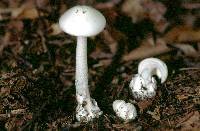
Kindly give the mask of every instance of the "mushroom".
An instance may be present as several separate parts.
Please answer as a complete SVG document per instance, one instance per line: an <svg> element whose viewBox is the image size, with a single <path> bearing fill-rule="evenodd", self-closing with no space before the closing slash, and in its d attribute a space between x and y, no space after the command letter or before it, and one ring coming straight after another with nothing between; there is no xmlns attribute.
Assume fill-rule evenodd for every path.
<svg viewBox="0 0 200 131"><path fill-rule="evenodd" d="M74 36L77 36L76 59L76 68L75 79L76 93L76 97L78 104L77 108L76 109L76 117L78 121L89 121L97 117L102 114L102 112L99 108L96 101L90 97L90 93L88 87L88 75L87 54L87 37L94 36L101 32L104 28L106 24L106 20L104 16L97 10L93 8L88 6L79 5L74 7L73 7L68 10L61 16L59 20L59 24L61 28L64 32Z"/></svg>
<svg viewBox="0 0 200 131"><path fill-rule="evenodd" d="M127 103L123 100L115 100L113 103L113 110L115 111L116 115L122 119L126 122L128 122L135 119L137 115L137 113L136 109L134 105L130 103Z"/></svg>
<svg viewBox="0 0 200 131"><path fill-rule="evenodd" d="M165 63L159 59L155 58L147 58L145 59L139 63L138 70L138 74L135 75L132 79L129 86L132 92L133 96L137 99L141 99L143 100L147 98L150 98L156 95L157 83L156 79L154 77L155 74L161 81L161 83L164 83L166 80L168 75L168 71L167 67Z"/></svg>

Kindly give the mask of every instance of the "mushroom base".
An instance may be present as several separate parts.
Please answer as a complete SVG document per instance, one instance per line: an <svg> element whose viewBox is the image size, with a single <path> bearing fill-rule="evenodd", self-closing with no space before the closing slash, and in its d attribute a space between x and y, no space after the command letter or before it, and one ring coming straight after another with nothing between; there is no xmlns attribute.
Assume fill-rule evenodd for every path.
<svg viewBox="0 0 200 131"><path fill-rule="evenodd" d="M138 74L134 76L131 81L129 86L132 92L134 98L143 100L145 99L154 97L156 94L157 84L156 86L157 82L156 81L152 76L151 80L145 79L140 75Z"/></svg>
<svg viewBox="0 0 200 131"><path fill-rule="evenodd" d="M76 119L79 121L83 122L87 122L93 120L93 118L97 118L103 113L99 108L96 101L95 100L91 98L90 100L84 101L81 104L79 103L76 109Z"/></svg>

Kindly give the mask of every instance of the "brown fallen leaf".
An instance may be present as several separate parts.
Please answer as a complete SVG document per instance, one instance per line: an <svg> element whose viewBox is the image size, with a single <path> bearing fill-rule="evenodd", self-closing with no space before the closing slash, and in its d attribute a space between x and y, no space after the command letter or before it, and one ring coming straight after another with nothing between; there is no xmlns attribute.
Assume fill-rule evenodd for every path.
<svg viewBox="0 0 200 131"><path fill-rule="evenodd" d="M8 8L4 9L0 8L0 20L10 19L8 18L12 19L10 18L16 18L18 15L19 17L19 15L23 10L23 8Z"/></svg>
<svg viewBox="0 0 200 131"><path fill-rule="evenodd" d="M109 30L104 30L103 33L102 33L105 40L105 42L109 47L112 54L115 54L117 50L117 47L118 43L117 42L108 31Z"/></svg>
<svg viewBox="0 0 200 131"><path fill-rule="evenodd" d="M5 36L2 38L0 46L0 55L1 57L4 49L5 48L10 45L12 44L9 42L11 35L11 33L10 32L6 32Z"/></svg>
<svg viewBox="0 0 200 131"><path fill-rule="evenodd" d="M95 8L99 9L103 9L112 8L117 4L121 2L123 0L110 0L110 1L102 3L97 3L95 6Z"/></svg>
<svg viewBox="0 0 200 131"><path fill-rule="evenodd" d="M18 2L15 0L7 0L8 4L9 9L10 8L14 8L19 6L19 2Z"/></svg>
<svg viewBox="0 0 200 131"><path fill-rule="evenodd" d="M177 99L182 100L184 100L188 98L190 96L183 94L181 95L177 95L177 97L176 95Z"/></svg>
<svg viewBox="0 0 200 131"><path fill-rule="evenodd" d="M98 63L93 65L92 67L95 68L102 67L100 66L105 66L106 67L110 65L112 61L112 59L101 59L101 61L100 59Z"/></svg>
<svg viewBox="0 0 200 131"><path fill-rule="evenodd" d="M55 24L52 24L48 30L50 31L48 31L50 35L57 35L61 33L62 31L58 23L53 23Z"/></svg>
<svg viewBox="0 0 200 131"><path fill-rule="evenodd" d="M39 13L37 9L34 7L29 7L31 8L25 7L24 7L22 11L23 12L20 12L18 16L14 17L17 18L18 17L20 19L35 19L39 17ZM41 14L40 15L41 17Z"/></svg>
<svg viewBox="0 0 200 131"><path fill-rule="evenodd" d="M154 45L151 44L153 40L154 39L150 38L146 40L145 40L141 46L135 49L129 53L123 56L122 61L127 61L140 59L148 57L150 57L164 53L171 51L173 49L168 48L165 42L161 39L157 39L156 44Z"/></svg>
<svg viewBox="0 0 200 131"><path fill-rule="evenodd" d="M186 56L195 57L199 56L198 53L194 47L188 44L174 44L173 46L180 49L182 51L183 51Z"/></svg>
<svg viewBox="0 0 200 131"><path fill-rule="evenodd" d="M34 3L35 2L29 1L25 3L19 7L11 8L0 8L0 20L11 19L34 19L39 17L39 13ZM42 15L44 15L40 13L40 17Z"/></svg>
<svg viewBox="0 0 200 131"><path fill-rule="evenodd" d="M154 24L154 26L155 30L161 33L163 33L169 25L169 24L165 19L161 19L160 21Z"/></svg>
<svg viewBox="0 0 200 131"><path fill-rule="evenodd" d="M102 32L102 36L101 36L104 41L103 40L104 45L102 47L102 43L97 44L96 49L90 54L90 58L91 57L95 59L111 58L115 55L117 51L118 41L123 40L125 36L120 32L116 30L109 27L107 27L107 29ZM105 48L109 48L110 49L109 51L105 51Z"/></svg>
<svg viewBox="0 0 200 131"><path fill-rule="evenodd" d="M165 5L160 2L156 1L148 0L127 0L123 3L121 11L123 12L132 18L132 22L135 23L141 20L146 19L150 19L154 24L155 29L159 32L164 32L166 28L167 28L169 24L165 18L164 15L167 9L166 9Z"/></svg>
<svg viewBox="0 0 200 131"><path fill-rule="evenodd" d="M21 41L21 35L23 30L24 32L24 25L22 21L16 20L14 21L16 22L11 21L7 24L5 28L6 32L5 31L4 37L3 35L1 39L0 37L0 56L2 55L4 48L7 48L8 46L12 46L11 51L16 55L22 53L23 49L24 46L22 46Z"/></svg>
<svg viewBox="0 0 200 131"><path fill-rule="evenodd" d="M191 27L185 26L177 26L173 28L169 31L167 33L163 38L166 43L174 43L189 42L199 42L200 40L200 29L192 29Z"/></svg>
<svg viewBox="0 0 200 131"><path fill-rule="evenodd" d="M188 44L185 44L187 42L200 42L200 30L195 30L190 27L184 26L180 26L172 28L166 35L165 35L161 38L157 38L156 43L154 44L152 36L148 38L141 43L141 46L133 50L129 53L123 56L122 61L124 61L135 60L154 56L171 51L172 49L167 46L167 44L169 44L173 47L177 48L184 52L185 55L187 56L194 57L198 57L199 55L199 50L200 48L198 43L197 47L198 45L198 52L192 45Z"/></svg>
<svg viewBox="0 0 200 131"><path fill-rule="evenodd" d="M111 58L114 56L110 53L106 53L101 51L103 50L97 47L95 51L92 52L89 56L93 58L94 59L100 59Z"/></svg>
<svg viewBox="0 0 200 131"><path fill-rule="evenodd" d="M37 7L42 8L47 8L48 3L49 5L49 0L35 0L35 4L36 2Z"/></svg>
<svg viewBox="0 0 200 131"><path fill-rule="evenodd" d="M145 12L143 7L142 4L145 0L126 0L123 4L121 9L122 11L123 12L132 18L132 22L135 23L138 21L142 20L144 18L144 14Z"/></svg>
<svg viewBox="0 0 200 131"><path fill-rule="evenodd" d="M163 20L163 15L164 15L167 9L166 8L162 3L153 1L147 1L143 3L143 7L144 6L146 10L149 14L150 19L151 19L156 22L159 22L162 18Z"/></svg>

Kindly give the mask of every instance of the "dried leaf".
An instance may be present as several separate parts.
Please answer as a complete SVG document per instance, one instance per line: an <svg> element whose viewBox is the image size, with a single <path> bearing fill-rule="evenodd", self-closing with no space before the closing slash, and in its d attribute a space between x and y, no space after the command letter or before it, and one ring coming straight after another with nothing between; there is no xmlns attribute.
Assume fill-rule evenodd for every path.
<svg viewBox="0 0 200 131"><path fill-rule="evenodd" d="M109 66L111 64L112 60L110 59L103 59L105 60L100 60L99 64L106 66Z"/></svg>
<svg viewBox="0 0 200 131"><path fill-rule="evenodd" d="M109 47L111 52L113 53L111 54L115 54L117 50L117 47L118 43L117 42L107 30L104 30L103 32L103 36L105 40L106 44L108 44Z"/></svg>
<svg viewBox="0 0 200 131"><path fill-rule="evenodd" d="M24 9L22 8L12 8L2 9L1 7L0 12L0 20L3 20L11 18L12 19L13 18L17 18L19 15Z"/></svg>
<svg viewBox="0 0 200 131"><path fill-rule="evenodd" d="M36 7L32 1L29 1L25 3L19 7L11 8L6 8L4 9L0 8L0 20L9 19L34 19L39 17L39 13ZM41 13L40 15L42 15Z"/></svg>
<svg viewBox="0 0 200 131"><path fill-rule="evenodd" d="M171 49L167 47L166 43L173 43L172 47L173 46L180 49L182 51L183 51L186 56L190 56L194 57L198 56L198 52L195 49L195 48L188 44L173 44L176 43L192 41L200 41L200 30L194 30L188 27L183 26L179 26L172 29L162 38L158 38L155 45L152 37L151 37L147 39L142 42L141 46L135 49L128 54L124 56L122 60L125 61L140 59L148 57L150 57L164 53L168 52L173 49Z"/></svg>
<svg viewBox="0 0 200 131"><path fill-rule="evenodd" d="M122 12L123 12L132 18L132 22L135 23L139 21L144 19L145 18L149 19L154 22L155 29L160 32L164 32L166 28L169 24L164 17L164 15L166 11L166 7L160 2L158 2L150 0L128 0L124 2L122 6Z"/></svg>
<svg viewBox="0 0 200 131"><path fill-rule="evenodd" d="M110 1L102 3L99 3L95 5L95 8L100 9L112 8L117 4L121 2L121 0L110 0Z"/></svg>
<svg viewBox="0 0 200 131"><path fill-rule="evenodd" d="M200 29L197 29L197 30L190 28L192 27L182 26L177 26L173 28L168 32L167 33L164 37L164 39L166 42L167 43L173 43L188 42L195 42L195 41L199 42L200 40Z"/></svg>
<svg viewBox="0 0 200 131"><path fill-rule="evenodd" d="M62 31L58 23L55 23L51 25L49 31L50 33L48 34L53 35L57 35L61 33Z"/></svg>
<svg viewBox="0 0 200 131"><path fill-rule="evenodd" d="M127 0L123 3L122 8L121 10L123 10L121 11L125 13L132 18L133 23L134 23L142 19L143 19L144 15L145 12L143 7L142 4L145 0Z"/></svg>
<svg viewBox="0 0 200 131"><path fill-rule="evenodd" d="M163 33L169 25L169 23L164 19L162 19L162 20L154 24L154 26L155 30L161 33Z"/></svg>
<svg viewBox="0 0 200 131"><path fill-rule="evenodd" d="M143 6L145 10L148 15L149 18L153 21L157 23L165 18L162 16L165 14L166 10L166 8L162 3L153 1L147 1L143 3Z"/></svg>
<svg viewBox="0 0 200 131"><path fill-rule="evenodd" d="M125 61L135 60L144 58L149 57L150 57L164 53L169 52L171 49L166 46L165 42L161 39L159 39L157 40L155 45L150 44L152 43L153 39L151 38L146 40L145 40L144 44L143 44L139 47L135 49L128 54L123 57L122 60ZM151 42L147 42L150 41L151 41Z"/></svg>
<svg viewBox="0 0 200 131"><path fill-rule="evenodd" d="M24 8L24 10L17 16L14 18L19 17L19 19L34 19L39 17L39 15L38 10L34 7L30 8Z"/></svg>
<svg viewBox="0 0 200 131"><path fill-rule="evenodd" d="M6 32L5 36L4 37L1 41L0 50L0 55L2 55L4 48L10 45L9 39L10 41L11 33L10 32Z"/></svg>
<svg viewBox="0 0 200 131"><path fill-rule="evenodd" d="M96 50L90 54L90 58L91 57L94 59L100 59L107 58L111 58L114 56L110 53L108 53L102 52L102 50L98 48L96 48Z"/></svg>
<svg viewBox="0 0 200 131"><path fill-rule="evenodd" d="M183 94L181 95L177 95L177 97L176 95L177 99L182 100L186 99L190 96Z"/></svg>
<svg viewBox="0 0 200 131"><path fill-rule="evenodd" d="M37 5L37 7L42 8L47 8L45 7L49 4L49 0L35 0L35 2Z"/></svg>
<svg viewBox="0 0 200 131"><path fill-rule="evenodd" d="M196 56L198 56L198 52L194 49L195 48L188 44L175 44L174 46L178 48L182 51L183 51L186 56L198 57Z"/></svg>

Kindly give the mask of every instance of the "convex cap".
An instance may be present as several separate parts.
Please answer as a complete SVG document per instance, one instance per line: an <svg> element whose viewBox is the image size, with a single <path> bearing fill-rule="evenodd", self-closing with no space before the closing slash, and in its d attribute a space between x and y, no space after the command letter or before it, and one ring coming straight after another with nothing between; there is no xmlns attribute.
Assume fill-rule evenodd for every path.
<svg viewBox="0 0 200 131"><path fill-rule="evenodd" d="M164 83L166 81L168 74L168 69L166 64L161 60L157 58L147 58L145 59L139 63L138 68L138 74L142 74L142 72L146 69L147 69L151 71L151 75L154 76L152 75L157 75L160 80L161 78L161 83Z"/></svg>
<svg viewBox="0 0 200 131"><path fill-rule="evenodd" d="M64 32L74 36L86 36L84 37L94 36L101 32L104 28L106 24L106 20L104 16L97 10L89 6L82 6L78 5L78 6L73 7L68 10L63 14L59 20L59 24L61 28Z"/></svg>

